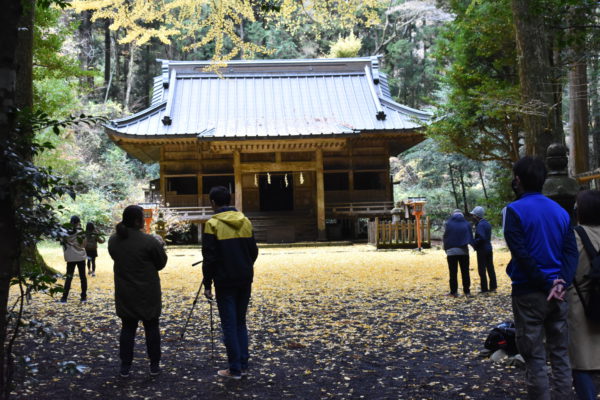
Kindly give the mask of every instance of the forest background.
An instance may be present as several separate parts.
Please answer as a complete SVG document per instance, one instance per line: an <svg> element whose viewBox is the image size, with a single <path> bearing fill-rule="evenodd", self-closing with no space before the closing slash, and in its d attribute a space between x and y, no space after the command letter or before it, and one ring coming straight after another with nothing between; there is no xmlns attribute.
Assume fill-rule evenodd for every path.
<svg viewBox="0 0 600 400"><path fill-rule="evenodd" d="M198 1L173 11L167 8L177 2L154 2L115 0L103 2L75 0L65 8L37 6L35 12L33 54L34 105L56 119L83 113L112 119L146 108L151 98L152 78L160 74L159 58L178 60L343 57L381 55L384 72L388 74L392 96L401 104L434 112L434 121L427 129L428 140L410 150L391 159L396 201L411 196L426 196L429 213L438 227L453 208L469 211L476 205L487 206L489 218L498 225L501 207L510 199L510 164L523 153L525 117L539 112L523 102L519 71L515 13L509 0L432 1L374 0L362 2L221 1L219 8ZM571 172L581 172L599 167L600 141L600 58L598 38L598 5L595 1L548 1L535 13L547 37L550 72L547 90L552 94L559 134L566 133L566 142L572 144L572 121L578 113L572 109L585 107L583 150L579 151L585 166L571 166ZM37 133L38 142L51 142L56 148L38 155L35 162L76 183L76 200L66 195L55 201L65 220L74 213L107 229L115 221L114 206L142 200L142 188L158 176L158 166L139 163L109 140L100 125L68 128L59 137L49 130ZM221 26L221 33L213 33L214 24ZM239 12L230 12L237 5Z"/></svg>

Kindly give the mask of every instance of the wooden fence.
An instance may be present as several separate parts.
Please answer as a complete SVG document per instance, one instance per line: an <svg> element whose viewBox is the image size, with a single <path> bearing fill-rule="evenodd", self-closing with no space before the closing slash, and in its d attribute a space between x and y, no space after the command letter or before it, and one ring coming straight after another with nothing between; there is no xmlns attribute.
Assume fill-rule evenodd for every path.
<svg viewBox="0 0 600 400"><path fill-rule="evenodd" d="M417 248L417 228L415 220L404 220L394 223L388 220L380 220L376 218L368 223L368 239L370 244L374 245L378 248ZM421 238L421 248L429 248L431 245L430 228L430 221L428 216L420 220Z"/></svg>

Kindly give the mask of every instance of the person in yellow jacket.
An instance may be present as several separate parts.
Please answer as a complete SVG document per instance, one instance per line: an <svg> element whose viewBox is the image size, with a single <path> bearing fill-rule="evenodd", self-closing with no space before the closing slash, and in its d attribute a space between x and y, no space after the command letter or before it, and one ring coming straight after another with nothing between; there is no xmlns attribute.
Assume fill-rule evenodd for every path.
<svg viewBox="0 0 600 400"><path fill-rule="evenodd" d="M231 195L228 189L222 186L210 188L209 197L215 213L206 224L202 240L203 268L203 284L205 288L205 296L212 301L212 284L214 283L216 294L216 298L228 360L229 368L217 372L219 376L234 379L239 379L247 372L249 355L248 346L248 334L246 324L246 314L251 292L251 288L253 277L253 265L259 253L254 236L251 222L240 212L230 205Z"/></svg>

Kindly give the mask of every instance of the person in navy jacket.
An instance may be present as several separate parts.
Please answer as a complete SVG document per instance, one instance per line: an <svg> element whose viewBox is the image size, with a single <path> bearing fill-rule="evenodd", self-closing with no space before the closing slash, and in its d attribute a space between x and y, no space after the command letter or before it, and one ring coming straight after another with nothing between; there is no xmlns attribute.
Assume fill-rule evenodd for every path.
<svg viewBox="0 0 600 400"><path fill-rule="evenodd" d="M458 284L457 279L458 267L460 266L464 296L470 296L469 254L468 246L473 244L472 228L460 210L456 209L452 213L451 217L446 221L443 237L443 248L446 252L449 271L450 296L458 297Z"/></svg>
<svg viewBox="0 0 600 400"><path fill-rule="evenodd" d="M472 215L476 222L475 235L473 245L477 255L478 271L480 278L480 287L482 294L491 291L495 291L497 287L497 283L493 261L493 250L491 242L491 225L484 217L485 211L483 207L477 205L471 212ZM488 284L488 276L489 278L489 287Z"/></svg>
<svg viewBox="0 0 600 400"><path fill-rule="evenodd" d="M571 227L569 215L560 205L540 193L546 178L547 171L543 161L535 158L525 157L514 163L512 187L518 199L506 207L504 227L504 236L512 257L507 267L507 273L512 281L512 303L516 329L516 340L518 349L525 361L528 399L551 399L550 383L546 366L546 349L551 357L553 388L552 398L572 398L572 382L568 351L567 316L568 307L564 300L565 290L571 283L577 266L578 254L574 233Z"/></svg>

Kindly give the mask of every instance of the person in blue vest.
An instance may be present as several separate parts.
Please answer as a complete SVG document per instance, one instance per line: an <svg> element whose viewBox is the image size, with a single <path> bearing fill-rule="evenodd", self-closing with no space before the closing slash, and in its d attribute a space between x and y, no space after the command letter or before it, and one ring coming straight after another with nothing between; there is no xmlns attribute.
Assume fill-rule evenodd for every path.
<svg viewBox="0 0 600 400"><path fill-rule="evenodd" d="M497 287L497 283L493 261L493 250L491 242L491 235L492 229L490 223L484 217L485 212L484 208L480 206L476 206L471 213L476 222L473 246L477 255L478 271L480 279L480 287L481 293L485 293L489 291L495 291ZM489 287L488 284L488 276L489 278Z"/></svg>
<svg viewBox="0 0 600 400"><path fill-rule="evenodd" d="M460 210L456 209L452 213L451 217L445 222L445 227L443 237L443 248L446 252L449 271L449 279L450 291L449 296L458 297L458 285L457 278L458 268L460 265L464 296L470 296L469 252L468 246L473 243L472 228Z"/></svg>
<svg viewBox="0 0 600 400"><path fill-rule="evenodd" d="M506 207L504 226L504 236L512 257L507 267L507 273L512 281L512 303L518 349L525 361L528 399L566 399L572 397L572 380L568 352L567 304L564 300L565 293L572 281L578 262L577 246L569 215L559 204L541 194L547 171L543 160L525 156L514 164L512 188L518 198ZM546 364L546 350L549 354L552 368L552 392Z"/></svg>

